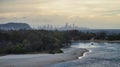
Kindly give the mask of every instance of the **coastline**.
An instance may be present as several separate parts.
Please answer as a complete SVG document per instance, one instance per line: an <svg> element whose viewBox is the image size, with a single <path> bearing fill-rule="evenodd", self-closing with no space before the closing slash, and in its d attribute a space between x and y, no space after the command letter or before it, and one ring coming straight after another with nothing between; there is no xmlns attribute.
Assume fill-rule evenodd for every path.
<svg viewBox="0 0 120 67"><path fill-rule="evenodd" d="M71 41L74 42L102 42L115 43L120 43L120 40L110 40L112 41L106 40L80 40L76 41Z"/></svg>
<svg viewBox="0 0 120 67"><path fill-rule="evenodd" d="M20 55L13 55L1 56L0 58L1 62L0 60L0 66L3 67L40 67L49 65L57 63L64 62L77 59L79 58L77 57L84 56L85 53L88 52L89 52L89 50L81 48L69 48L65 50L64 51L63 49L64 53L56 54L34 54Z"/></svg>

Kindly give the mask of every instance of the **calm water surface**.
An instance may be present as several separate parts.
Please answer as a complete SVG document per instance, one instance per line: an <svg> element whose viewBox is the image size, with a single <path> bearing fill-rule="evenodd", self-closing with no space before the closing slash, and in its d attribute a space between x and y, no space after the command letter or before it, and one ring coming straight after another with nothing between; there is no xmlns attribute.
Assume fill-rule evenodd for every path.
<svg viewBox="0 0 120 67"><path fill-rule="evenodd" d="M72 43L74 44L70 47L81 48L85 48L89 50L92 50L92 52L86 54L86 56L85 56L81 59L71 61L65 62L60 63L48 66L46 67L120 67L120 43L94 43L94 45L90 45L92 44L88 42L78 42L76 43Z"/></svg>

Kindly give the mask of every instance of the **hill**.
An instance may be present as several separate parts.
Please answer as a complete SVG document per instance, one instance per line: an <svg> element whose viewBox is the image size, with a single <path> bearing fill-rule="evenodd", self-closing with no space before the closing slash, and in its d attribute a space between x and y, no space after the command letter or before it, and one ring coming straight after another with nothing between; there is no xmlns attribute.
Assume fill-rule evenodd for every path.
<svg viewBox="0 0 120 67"><path fill-rule="evenodd" d="M11 23L1 24L0 25L0 29L3 30L14 30L27 29L27 30L32 28L27 24L25 23L19 23L9 22Z"/></svg>

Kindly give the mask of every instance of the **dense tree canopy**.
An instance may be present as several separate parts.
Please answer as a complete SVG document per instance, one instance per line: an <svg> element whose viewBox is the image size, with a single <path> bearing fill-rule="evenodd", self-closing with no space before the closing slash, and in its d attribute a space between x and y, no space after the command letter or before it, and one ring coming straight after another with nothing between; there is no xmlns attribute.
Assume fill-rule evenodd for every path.
<svg viewBox="0 0 120 67"><path fill-rule="evenodd" d="M40 30L18 30L2 31L1 29L0 34L0 54L18 54L22 53L37 52L43 52L52 53L56 53L63 52L60 49L60 48L69 46L72 39L73 40L90 40L92 38L100 40L120 40L120 34L111 34L107 35L105 32L93 33L86 32L85 34L85 32L81 32L77 30L64 31L60 31L54 30L56 31Z"/></svg>

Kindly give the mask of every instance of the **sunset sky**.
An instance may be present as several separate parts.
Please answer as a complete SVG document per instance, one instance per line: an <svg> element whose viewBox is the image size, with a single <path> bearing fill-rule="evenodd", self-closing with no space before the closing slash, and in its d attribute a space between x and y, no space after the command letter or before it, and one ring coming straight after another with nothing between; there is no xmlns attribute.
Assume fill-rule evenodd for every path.
<svg viewBox="0 0 120 67"><path fill-rule="evenodd" d="M81 27L93 28L98 29L120 29L120 0L0 0L0 23L15 22L19 22L28 23L33 26L48 24L50 24L56 26L60 26L65 25L66 21L67 22L71 24L73 23L78 26Z"/></svg>

